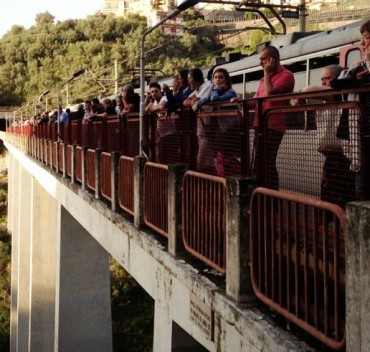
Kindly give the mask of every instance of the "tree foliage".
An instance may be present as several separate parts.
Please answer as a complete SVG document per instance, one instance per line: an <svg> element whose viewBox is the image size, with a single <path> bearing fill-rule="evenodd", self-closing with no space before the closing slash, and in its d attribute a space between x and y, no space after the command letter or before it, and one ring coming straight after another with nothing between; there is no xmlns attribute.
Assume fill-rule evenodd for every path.
<svg viewBox="0 0 370 352"><path fill-rule="evenodd" d="M10 318L10 270L11 246L10 237L7 231L7 223L6 219L7 205L7 178L6 174L2 173L0 175L0 351L9 351Z"/></svg>
<svg viewBox="0 0 370 352"><path fill-rule="evenodd" d="M137 15L127 18L116 17L99 14L80 20L68 20L56 23L54 16L47 12L36 15L36 24L27 30L20 26L14 26L0 40L0 105L18 105L34 100L39 94L47 89L51 90L49 98L56 102L52 95L56 96L58 86L80 68L85 68L88 73L71 84L69 95L75 99L80 98L84 99L102 94L112 94L114 85L114 60L119 61L118 78L121 84L126 83L132 78L130 74L132 70L139 67L140 47L140 40L146 28L146 18ZM204 58L218 47L211 38L188 33L181 37L175 38L159 29L154 31L146 38L145 46L147 65L171 75L185 66L193 67L201 66L208 61Z"/></svg>
<svg viewBox="0 0 370 352"><path fill-rule="evenodd" d="M113 334L113 350L117 351L140 352L151 351L153 343L154 309L154 301L127 272L125 272L119 264L113 259L111 259L110 266L111 278L111 282Z"/></svg>

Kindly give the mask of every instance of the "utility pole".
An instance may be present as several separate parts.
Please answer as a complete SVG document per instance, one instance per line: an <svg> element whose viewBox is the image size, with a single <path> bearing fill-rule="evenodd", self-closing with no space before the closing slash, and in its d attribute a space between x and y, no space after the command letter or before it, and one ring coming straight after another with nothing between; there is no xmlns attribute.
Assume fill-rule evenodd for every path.
<svg viewBox="0 0 370 352"><path fill-rule="evenodd" d="M116 60L114 61L115 75L114 81L115 83L115 94L119 93L118 92L118 61Z"/></svg>
<svg viewBox="0 0 370 352"><path fill-rule="evenodd" d="M305 0L300 0L299 11L299 31L301 32L305 32L306 26L306 11Z"/></svg>

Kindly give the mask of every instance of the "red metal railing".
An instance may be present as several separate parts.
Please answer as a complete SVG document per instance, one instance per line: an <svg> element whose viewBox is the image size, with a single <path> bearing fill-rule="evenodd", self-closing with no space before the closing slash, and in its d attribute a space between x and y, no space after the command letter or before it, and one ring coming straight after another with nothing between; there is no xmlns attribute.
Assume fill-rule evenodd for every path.
<svg viewBox="0 0 370 352"><path fill-rule="evenodd" d="M86 162L87 174L86 181L87 179L87 185L90 189L95 191L96 190L95 183L95 150L91 149L88 149L87 152L86 158L87 158Z"/></svg>
<svg viewBox="0 0 370 352"><path fill-rule="evenodd" d="M119 206L125 211L134 216L134 158L129 157L125 156L121 156L119 162Z"/></svg>
<svg viewBox="0 0 370 352"><path fill-rule="evenodd" d="M158 233L166 237L168 236L168 166L166 165L157 164L150 162L146 162L144 169L144 223Z"/></svg>
<svg viewBox="0 0 370 352"><path fill-rule="evenodd" d="M193 255L220 272L225 274L226 268L226 182L224 178L200 173L192 171L187 171L183 180L183 196L182 205L183 217L182 221L183 225L183 240L185 248Z"/></svg>
<svg viewBox="0 0 370 352"><path fill-rule="evenodd" d="M59 142L55 141L51 143L52 153L51 151L52 157L52 164L54 168L57 168L58 164L57 166L57 157L58 147L58 143Z"/></svg>
<svg viewBox="0 0 370 352"><path fill-rule="evenodd" d="M58 166L59 170L63 172L64 170L65 165L64 164L63 154L64 152L64 147L63 143L58 143L57 147L58 149Z"/></svg>
<svg viewBox="0 0 370 352"><path fill-rule="evenodd" d="M67 145L66 148L66 174L70 177L72 177L72 145Z"/></svg>
<svg viewBox="0 0 370 352"><path fill-rule="evenodd" d="M285 193L264 188L257 188L252 195L250 210L250 261L252 286L257 297L285 317L330 347L338 350L343 348L345 344L345 242L344 231L346 220L345 212L338 206L330 203L311 199L298 195Z"/></svg>
<svg viewBox="0 0 370 352"><path fill-rule="evenodd" d="M112 183L111 182L111 154L109 153L103 152L100 157L101 177L101 193L103 197L110 201L111 201L112 197L111 188Z"/></svg>
<svg viewBox="0 0 370 352"><path fill-rule="evenodd" d="M82 156L82 148L78 146L77 146L75 150L75 177L78 182L82 183L82 161L83 163Z"/></svg>
<svg viewBox="0 0 370 352"><path fill-rule="evenodd" d="M258 184L272 188L277 186L289 193L255 194L251 204L251 232L253 249L251 265L253 284L258 297L289 319L332 348L341 348L344 344L344 256L343 211L331 203L343 204L335 201L328 203L320 201L321 196L320 183L324 160L317 147L317 118L325 111L337 112L348 109L350 121L355 121L361 127L367 125L369 121L360 122L366 117L356 101L343 103L294 106L267 110L264 114L257 108L261 121L267 121L273 113L283 113L286 120L286 130L277 156L278 182L273 182L269 157L269 136L263 123L257 131L257 138L262 140L261 159L256 179ZM221 273L226 272L225 178L188 171L183 182L183 239L185 247L189 252ZM206 138L213 143L213 149L208 156L216 162L218 152L227 147L224 154L233 153L232 158L239 162L242 176L250 176L254 172L252 162L253 147L249 140L256 132L250 127L255 114L255 98L244 101L242 114L238 111L205 112L198 116L214 118L213 122L218 122L206 131ZM99 147L110 149L120 148L125 155L133 156L139 154L139 121L136 117L119 120L99 121L87 124L71 123L71 142L92 148ZM188 164L195 171L199 166L199 136L196 130L197 116L188 111L186 116L183 111L175 121L178 139L167 145L170 150L161 150L158 127L158 122L173 122L164 120L149 120L145 126L148 145L144 148L153 162L172 158ZM167 190L168 166L148 163L145 169L144 182L144 219L147 225L162 235L167 236L168 229ZM119 165L119 204L122 209L134 216L134 175L132 158L121 157ZM75 178L82 183L82 164L87 163L86 175L88 188L95 190L95 153L91 149L83 161L81 147L76 147L75 158ZM47 155L45 159L45 144L34 138L31 150L37 158L44 158L48 163L55 162L55 149L52 142L47 143ZM365 130L357 129L361 148L355 157L365 167L355 174L368 180L369 169L363 161L367 159L366 137ZM41 125L36 128L37 136L56 141L56 125ZM225 120L238 118L237 128L221 137L222 128L219 122L220 118ZM357 199L368 199L369 190L361 188ZM296 97L292 95L284 97L272 96L258 101L288 99ZM224 171L218 174L223 176L234 174L222 165ZM101 182L106 191L97 190L109 194L108 186ZM110 140L105 138L103 132L114 137ZM338 191L343 192L347 189L342 184ZM300 193L303 197L293 196L291 192ZM212 173L218 172L214 163ZM240 152L234 150L239 143ZM333 93L327 92L322 94L328 96ZM67 159L71 158L67 148ZM313 93L305 98L315 97ZM19 128L13 130L20 133Z"/></svg>

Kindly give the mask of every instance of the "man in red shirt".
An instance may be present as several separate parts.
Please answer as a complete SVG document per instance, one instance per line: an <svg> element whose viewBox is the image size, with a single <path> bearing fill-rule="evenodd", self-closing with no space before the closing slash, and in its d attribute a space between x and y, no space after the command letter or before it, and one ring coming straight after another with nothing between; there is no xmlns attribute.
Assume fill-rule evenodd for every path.
<svg viewBox="0 0 370 352"><path fill-rule="evenodd" d="M280 64L280 55L278 49L272 46L267 46L260 54L260 63L264 72L264 76L260 81L258 88L255 95L256 98L289 93L293 92L295 81L292 73ZM276 160L279 147L285 132L285 116L281 113L274 113L269 116L267 124L267 182L268 186L275 189L279 189L278 173L276 167ZM267 110L265 109L289 105L289 99L285 100L273 101L265 101L262 105L262 114ZM260 158L260 148L256 134L255 143L255 156L254 171L257 171ZM258 127L258 115L256 114L253 125L256 130Z"/></svg>

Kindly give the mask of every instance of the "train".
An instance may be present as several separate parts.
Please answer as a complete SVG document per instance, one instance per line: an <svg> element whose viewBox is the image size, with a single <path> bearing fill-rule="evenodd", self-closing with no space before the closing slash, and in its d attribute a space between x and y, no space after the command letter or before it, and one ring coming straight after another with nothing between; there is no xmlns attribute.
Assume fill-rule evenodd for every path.
<svg viewBox="0 0 370 352"><path fill-rule="evenodd" d="M361 38L360 27L368 19L364 19L332 30L317 32L296 32L274 38L257 46L256 53L244 58L231 62L227 62L216 66L224 68L229 72L232 80L233 87L241 97L246 98L253 96L263 75L263 71L260 65L259 54L263 49L269 45L273 45L279 49L282 64L294 74L295 78L295 91L299 91L304 87L308 85L321 85L320 76L322 68L331 64L339 64L344 68L352 66L363 58L359 42ZM169 85L172 83L172 78L159 79L160 84L165 83ZM210 67L203 69L205 76Z"/></svg>

